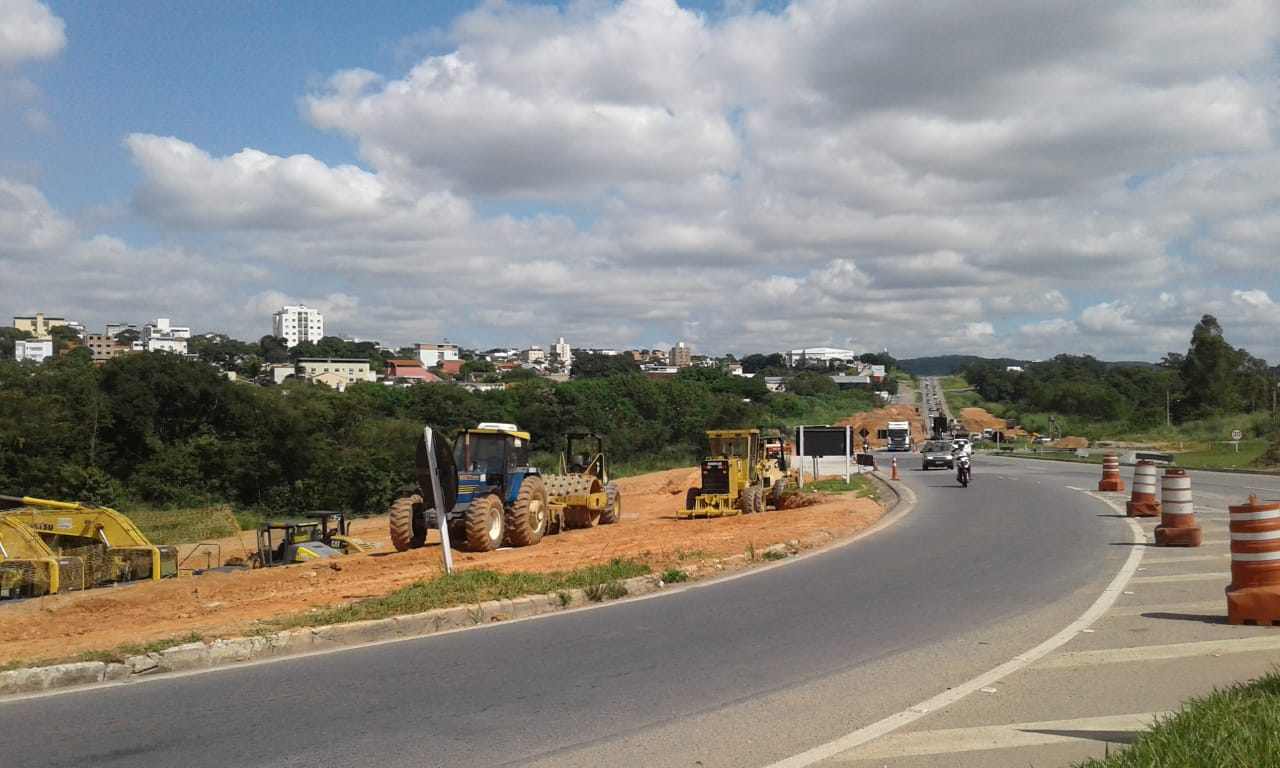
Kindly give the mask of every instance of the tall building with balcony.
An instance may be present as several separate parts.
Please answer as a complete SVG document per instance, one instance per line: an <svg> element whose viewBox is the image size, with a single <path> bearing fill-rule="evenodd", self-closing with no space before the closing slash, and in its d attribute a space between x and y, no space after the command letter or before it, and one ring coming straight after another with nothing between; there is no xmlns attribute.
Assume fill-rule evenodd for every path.
<svg viewBox="0 0 1280 768"><path fill-rule="evenodd" d="M557 341L552 347L552 351L553 361L559 364L563 370L569 370L572 366L572 348L563 337L559 337Z"/></svg>
<svg viewBox="0 0 1280 768"><path fill-rule="evenodd" d="M273 315L273 335L286 340L286 347L291 348L303 342L318 342L324 335L324 327L323 314L318 310L302 305L288 305L283 307Z"/></svg>

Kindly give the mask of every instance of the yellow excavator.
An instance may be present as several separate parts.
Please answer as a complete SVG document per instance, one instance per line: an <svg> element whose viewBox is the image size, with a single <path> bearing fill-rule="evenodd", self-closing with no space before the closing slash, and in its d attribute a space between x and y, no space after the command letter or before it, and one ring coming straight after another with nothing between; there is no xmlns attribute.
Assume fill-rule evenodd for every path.
<svg viewBox="0 0 1280 768"><path fill-rule="evenodd" d="M77 559L82 565L82 585L88 587L119 582L172 577L177 575L177 547L153 545L128 517L113 509L85 503L55 501L29 497L0 496L0 519L15 523L35 534L53 556L60 560Z"/></svg>
<svg viewBox="0 0 1280 768"><path fill-rule="evenodd" d="M77 557L59 558L35 532L15 520L0 516L0 599L11 599L33 597L84 588L83 562Z"/></svg>

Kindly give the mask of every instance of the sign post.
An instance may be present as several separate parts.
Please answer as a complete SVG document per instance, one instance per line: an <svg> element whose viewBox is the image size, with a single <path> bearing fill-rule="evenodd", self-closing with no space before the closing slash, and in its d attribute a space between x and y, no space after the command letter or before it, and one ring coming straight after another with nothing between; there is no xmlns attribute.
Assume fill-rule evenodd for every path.
<svg viewBox="0 0 1280 768"><path fill-rule="evenodd" d="M800 426L798 432L798 444L797 467L799 475L799 487L804 488L804 471L803 456L805 455L804 434L805 430L804 426Z"/></svg>
<svg viewBox="0 0 1280 768"><path fill-rule="evenodd" d="M845 479L846 484L850 484L850 463L851 441L851 427L847 425L845 427Z"/></svg>
<svg viewBox="0 0 1280 768"><path fill-rule="evenodd" d="M432 496L435 507L435 514L441 538L443 563L446 574L452 574L453 566L446 511L443 507L443 494L440 482L436 457L435 439L433 431L430 427L424 427L424 439L429 469Z"/></svg>
<svg viewBox="0 0 1280 768"><path fill-rule="evenodd" d="M1243 437L1243 432L1238 429L1231 431L1231 441L1237 454L1239 450L1239 444Z"/></svg>

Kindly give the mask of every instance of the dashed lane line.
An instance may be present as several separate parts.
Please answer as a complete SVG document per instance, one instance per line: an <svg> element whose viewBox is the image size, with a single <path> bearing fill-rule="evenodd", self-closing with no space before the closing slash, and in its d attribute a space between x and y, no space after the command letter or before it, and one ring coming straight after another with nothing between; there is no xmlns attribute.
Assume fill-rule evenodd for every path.
<svg viewBox="0 0 1280 768"><path fill-rule="evenodd" d="M1159 718L1171 714L1165 711L1080 718L913 732L892 735L840 755L830 764L839 764L867 760L948 754L977 751L1032 747L1079 741L1127 742L1126 736L1144 731Z"/></svg>

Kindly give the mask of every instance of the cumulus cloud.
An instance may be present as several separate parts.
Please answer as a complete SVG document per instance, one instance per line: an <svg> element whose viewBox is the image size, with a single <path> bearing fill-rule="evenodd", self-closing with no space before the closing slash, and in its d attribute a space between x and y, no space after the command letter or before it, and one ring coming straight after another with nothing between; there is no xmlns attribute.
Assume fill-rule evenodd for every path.
<svg viewBox="0 0 1280 768"><path fill-rule="evenodd" d="M710 16L665 0L564 3L485 2L431 38L431 51L400 73L354 68L334 73L302 100L305 120L354 142L361 165L330 165L300 150L279 156L251 148L217 157L179 137L133 134L124 141L142 175L134 207L178 239L184 231L262 266L265 282L227 302L240 314L268 316L271 305L298 299L332 308L331 330L402 342L443 334L470 344L543 342L563 333L577 343L617 345L696 337L704 349L746 351L823 343L881 348L903 355L959 351L1039 357L1058 349L1149 360L1183 344L1200 312L1213 310L1275 355L1280 348L1263 330L1277 290L1274 245L1280 232L1273 47L1280 8L1268 0L1227 0L1211 4L1094 4L1087 11L1052 0L998 0L989 3L795 0L782 6L739 1ZM0 186L0 234L77 241L30 189L16 205L41 226L12 225Z"/></svg>
<svg viewBox="0 0 1280 768"><path fill-rule="evenodd" d="M51 58L60 52L66 44L65 23L61 18L53 14L45 4L36 0L4 0L0 5L0 68L11 66L28 61Z"/></svg>

